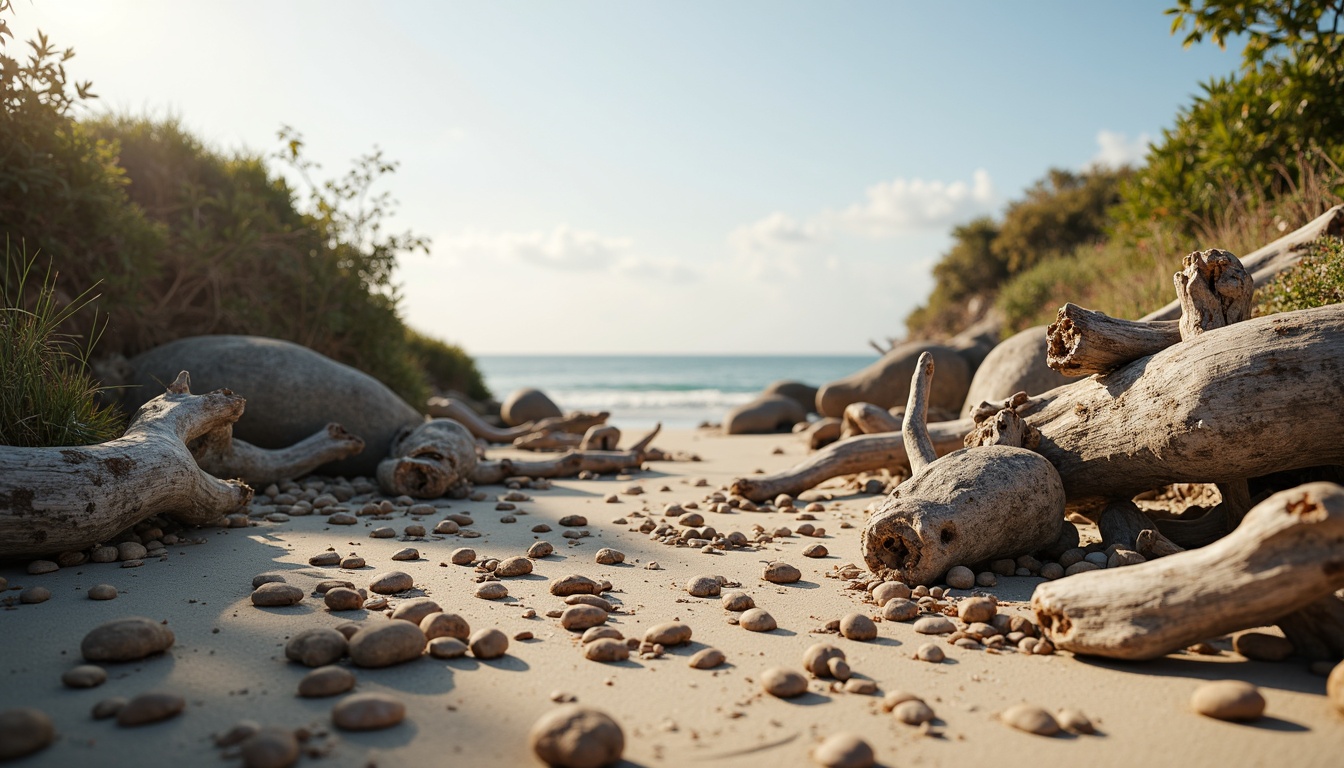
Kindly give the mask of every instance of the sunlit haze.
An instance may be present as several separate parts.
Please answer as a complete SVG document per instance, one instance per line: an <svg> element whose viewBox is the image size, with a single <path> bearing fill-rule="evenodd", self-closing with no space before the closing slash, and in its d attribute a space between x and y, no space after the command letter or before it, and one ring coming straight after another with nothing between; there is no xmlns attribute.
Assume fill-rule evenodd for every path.
<svg viewBox="0 0 1344 768"><path fill-rule="evenodd" d="M402 202L394 223L432 238L431 254L403 256L398 275L408 324L476 353L863 353L869 339L901 335L905 316L931 288L930 267L948 244L950 225L993 212L1048 170L1137 160L1205 79L1235 70L1239 51L1206 45L1184 50L1161 12L1172 1L964 3L864 2L235 2L19 0L14 31L21 41L40 28L58 45L75 47L70 76L94 81L94 109L173 116L217 147L270 153L282 124L299 129L324 175L342 174L350 159L378 145L402 167L380 185Z"/></svg>

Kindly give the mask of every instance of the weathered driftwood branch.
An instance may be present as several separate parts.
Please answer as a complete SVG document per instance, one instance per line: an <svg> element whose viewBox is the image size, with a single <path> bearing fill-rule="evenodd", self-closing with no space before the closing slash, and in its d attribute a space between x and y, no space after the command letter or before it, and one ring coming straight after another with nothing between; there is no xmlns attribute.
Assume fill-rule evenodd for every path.
<svg viewBox="0 0 1344 768"><path fill-rule="evenodd" d="M435 397L427 401L427 412L431 417L452 419L466 427L474 436L491 443L508 444L530 435L556 433L581 435L591 427L605 423L610 416L609 412L573 412L557 417L550 417L509 428L498 428L488 423L462 402L449 398Z"/></svg>
<svg viewBox="0 0 1344 768"><path fill-rule="evenodd" d="M349 433L340 424L332 423L317 433L287 448L272 450L260 448L232 437L232 424L226 424L193 441L189 447L199 466L211 475L222 478L236 478L255 487L303 476L322 465L352 456L364 449L363 439Z"/></svg>
<svg viewBox="0 0 1344 768"><path fill-rule="evenodd" d="M1179 323L1182 340L1188 340L1202 333L1250 318L1253 306L1253 281L1241 262L1230 252L1216 249L1189 253L1184 259L1182 272L1175 274L1173 278L1182 313Z"/></svg>
<svg viewBox="0 0 1344 768"><path fill-rule="evenodd" d="M492 461L481 461L473 472L472 482L476 484L496 484L511 476L524 476L538 478L572 477L584 471L606 474L639 467L648 458L651 442L661 431L661 424L657 424L652 431L629 449L616 451L572 451L554 459L538 461L507 459Z"/></svg>
<svg viewBox="0 0 1344 768"><path fill-rule="evenodd" d="M183 371L166 392L141 406L123 437L105 443L81 447L25 448L0 446L0 557L28 557L90 547L155 514L168 514L187 523L206 523L248 503L253 492L245 483L218 480L197 467L186 443L238 419L244 409L244 399L226 390L193 396L189 390L189 377Z"/></svg>
<svg viewBox="0 0 1344 768"><path fill-rule="evenodd" d="M1102 379L1085 378L1035 398L1018 410L1043 435L1038 450L1058 468L1070 501L1122 498L1175 482L1229 482L1307 466L1344 463L1344 409L1320 408L1320 404L1344 393L1344 304L1251 319L1206 333L1125 366ZM872 435L834 444L785 472L735 479L733 491L756 501L799 492L840 474L899 468L907 463L904 449L892 435ZM960 440L975 425L971 420L929 425L935 442L955 430Z"/></svg>
<svg viewBox="0 0 1344 768"><path fill-rule="evenodd" d="M808 425L801 433L807 441L810 450L816 450L833 443L842 438L843 430L843 423L841 419L829 417L824 417Z"/></svg>
<svg viewBox="0 0 1344 768"><path fill-rule="evenodd" d="M878 434L902 431L902 420L893 415L890 410L870 403L853 403L845 408L842 420L841 434L846 437L868 434Z"/></svg>
<svg viewBox="0 0 1344 768"><path fill-rule="evenodd" d="M1298 263L1310 243L1325 235L1344 236L1344 205L1337 205L1302 227L1244 256L1239 260L1250 273L1255 284L1264 285L1284 270ZM1143 317L1141 321L1176 320L1182 315L1182 308L1179 299Z"/></svg>
<svg viewBox="0 0 1344 768"><path fill-rule="evenodd" d="M862 553L869 568L913 584L934 584L953 566L970 565L998 557L1014 557L1033 552L1055 542L1063 524L1065 494L1056 471L1043 456L1021 447L1002 444L964 449L939 458L923 421L934 370L932 357L926 353L921 355L914 373L902 432L913 475L898 486L868 521L861 536ZM1026 434L1026 429L1007 426L996 434L1006 442ZM1007 408L996 416L1005 422L1022 421L1013 410Z"/></svg>
<svg viewBox="0 0 1344 768"><path fill-rule="evenodd" d="M1047 360L1049 367L1066 376L1073 377L1107 373L1137 359L1154 354L1182 340L1178 321L1139 322L1113 318L1103 313L1067 303L1057 311L1057 320L1047 328Z"/></svg>
<svg viewBox="0 0 1344 768"><path fill-rule="evenodd" d="M513 447L523 450L542 452L553 451L562 451L577 448L582 442L582 436L563 432L533 432L513 440Z"/></svg>
<svg viewBox="0 0 1344 768"><path fill-rule="evenodd" d="M582 437L578 448L583 451L601 450L606 451L617 451L622 434L620 430L614 426L605 424L591 427Z"/></svg>
<svg viewBox="0 0 1344 768"><path fill-rule="evenodd" d="M1125 568L1089 572L1037 586L1031 602L1038 622L1056 647L1083 654L1135 660L1155 658L1217 635L1269 624L1344 587L1344 486L1315 482L1276 494L1254 508L1234 533L1206 547Z"/></svg>
<svg viewBox="0 0 1344 768"><path fill-rule="evenodd" d="M1040 445L1040 431L1029 424L1016 412L1017 408L1029 402L1029 398L1025 392L1018 392L1003 402L997 410L986 410L987 403L983 403L973 411L972 416L975 426L965 437L964 446L969 447L1000 445L1018 447L1034 450Z"/></svg>

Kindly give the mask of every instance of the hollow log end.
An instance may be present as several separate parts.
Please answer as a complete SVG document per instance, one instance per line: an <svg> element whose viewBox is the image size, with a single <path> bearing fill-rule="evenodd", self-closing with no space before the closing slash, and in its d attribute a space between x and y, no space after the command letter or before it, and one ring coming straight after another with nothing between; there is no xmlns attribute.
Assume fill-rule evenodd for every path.
<svg viewBox="0 0 1344 768"><path fill-rule="evenodd" d="M405 495L414 498L436 498L444 496L453 486L461 484L461 480L447 470L440 462L413 457L388 458L379 464L377 474L380 485L388 495Z"/></svg>

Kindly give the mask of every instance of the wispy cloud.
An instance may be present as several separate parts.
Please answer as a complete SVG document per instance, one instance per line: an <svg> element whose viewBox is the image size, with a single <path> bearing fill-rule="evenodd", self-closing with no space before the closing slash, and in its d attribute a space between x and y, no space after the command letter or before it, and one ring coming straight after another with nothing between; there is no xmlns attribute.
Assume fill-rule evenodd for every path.
<svg viewBox="0 0 1344 768"><path fill-rule="evenodd" d="M534 265L553 270L574 273L602 271L624 276L679 282L692 282L701 276L696 269L677 260L649 258L635 253L633 239L575 229L562 223L549 231L521 232L496 232L468 231L434 238L435 251L446 255L449 259L480 258L516 265Z"/></svg>
<svg viewBox="0 0 1344 768"><path fill-rule="evenodd" d="M1103 129L1098 132L1096 139L1099 151L1092 159L1092 165L1117 168L1127 165L1137 165L1145 159L1150 138L1146 132L1131 140L1126 134Z"/></svg>
<svg viewBox="0 0 1344 768"><path fill-rule="evenodd" d="M897 178L872 185L865 191L863 200L840 209L828 209L802 219L796 219L782 212L775 212L755 222L738 227L728 235L729 243L741 254L749 255L769 252L779 257L818 244L832 234L850 234L873 238L887 238L905 234L943 230L954 224L991 211L998 199L989 172L981 169L974 172L970 181L948 182L915 178Z"/></svg>

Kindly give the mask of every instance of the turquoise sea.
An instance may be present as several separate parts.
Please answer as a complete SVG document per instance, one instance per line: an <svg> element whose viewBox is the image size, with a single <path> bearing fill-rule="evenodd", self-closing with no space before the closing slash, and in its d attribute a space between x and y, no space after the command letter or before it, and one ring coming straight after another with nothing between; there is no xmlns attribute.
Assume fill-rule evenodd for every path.
<svg viewBox="0 0 1344 768"><path fill-rule="evenodd" d="M575 355L479 355L475 358L492 392L502 401L514 389L532 386L545 392L564 410L611 411L611 422L621 428L646 428L659 421L667 428L692 428L703 422L719 422L730 408L749 401L773 380L792 379L816 386L850 374L878 359L875 354L851 356L750 356L716 355L693 356Z"/></svg>

